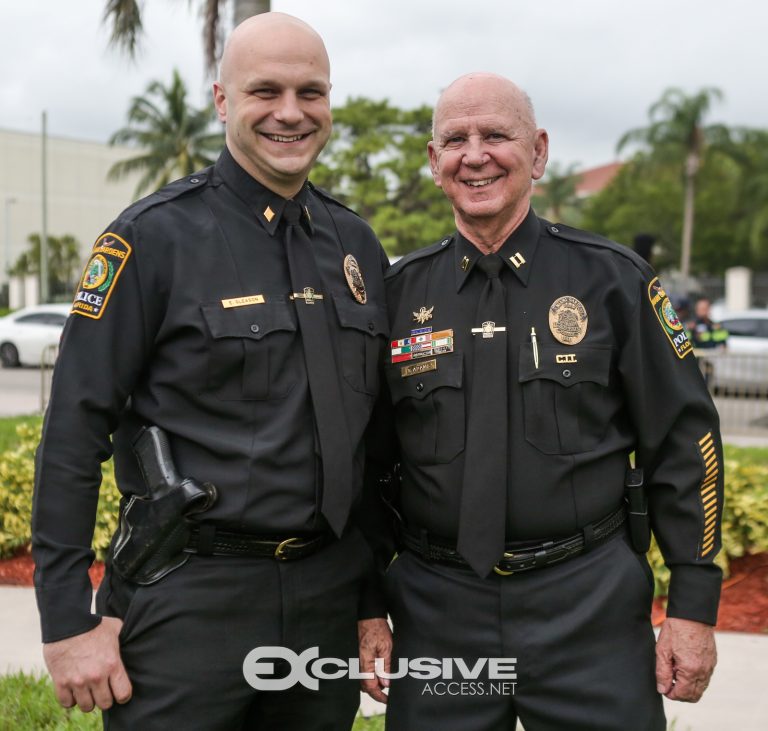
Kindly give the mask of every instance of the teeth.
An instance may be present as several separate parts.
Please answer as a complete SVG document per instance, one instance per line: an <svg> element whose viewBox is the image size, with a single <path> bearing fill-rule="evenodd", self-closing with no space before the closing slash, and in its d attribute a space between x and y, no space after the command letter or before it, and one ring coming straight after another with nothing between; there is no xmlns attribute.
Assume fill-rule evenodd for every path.
<svg viewBox="0 0 768 731"><path fill-rule="evenodd" d="M486 179L473 181L465 181L468 186L475 187L480 187L488 185L496 180L498 178L490 178Z"/></svg>
<svg viewBox="0 0 768 731"><path fill-rule="evenodd" d="M274 134L265 134L268 138L274 141L281 142L294 142L303 139L304 135L287 136L283 136Z"/></svg>

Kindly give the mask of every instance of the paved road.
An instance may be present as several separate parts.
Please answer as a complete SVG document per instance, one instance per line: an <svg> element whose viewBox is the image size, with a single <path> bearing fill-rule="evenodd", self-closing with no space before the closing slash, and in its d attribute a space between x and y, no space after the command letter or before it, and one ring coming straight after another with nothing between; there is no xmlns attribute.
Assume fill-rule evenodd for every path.
<svg viewBox="0 0 768 731"><path fill-rule="evenodd" d="M0 372L0 417L39 413L41 409L41 389L46 397L50 389L50 371L43 377L39 368L20 368L8 369L2 368Z"/></svg>

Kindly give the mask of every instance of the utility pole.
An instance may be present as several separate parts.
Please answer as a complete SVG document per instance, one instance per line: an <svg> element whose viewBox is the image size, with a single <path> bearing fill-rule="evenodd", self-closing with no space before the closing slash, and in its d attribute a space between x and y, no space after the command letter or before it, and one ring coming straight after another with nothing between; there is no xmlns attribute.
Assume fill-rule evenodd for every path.
<svg viewBox="0 0 768 731"><path fill-rule="evenodd" d="M42 225L40 245L40 300L43 304L49 301L49 283L48 258L48 241L47 200L47 114L45 110L42 113L42 193L41 197L42 203Z"/></svg>
<svg viewBox="0 0 768 731"><path fill-rule="evenodd" d="M8 271L11 265L11 235L12 231L11 224L11 206L17 202L17 199L11 196L6 196L5 201L5 237L4 242L3 275L3 281L7 283L9 299L10 297L10 278Z"/></svg>

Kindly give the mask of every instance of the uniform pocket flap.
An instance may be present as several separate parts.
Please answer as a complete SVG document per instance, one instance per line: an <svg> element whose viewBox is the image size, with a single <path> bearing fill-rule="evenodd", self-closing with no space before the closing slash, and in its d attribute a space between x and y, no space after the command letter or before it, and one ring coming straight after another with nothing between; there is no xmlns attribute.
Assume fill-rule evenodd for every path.
<svg viewBox="0 0 768 731"><path fill-rule="evenodd" d="M610 345L600 346L577 347L544 345L538 347L539 364L536 368L533 346L530 342L520 346L519 357L519 382L523 383L539 379L552 380L567 388L581 382L593 382L604 387L609 385L611 354L612 349Z"/></svg>
<svg viewBox="0 0 768 731"><path fill-rule="evenodd" d="M207 326L213 338L246 338L258 340L275 331L296 331L295 315L292 311L293 306L281 298L273 298L265 303L229 308L224 308L219 302L200 305Z"/></svg>
<svg viewBox="0 0 768 731"><path fill-rule="evenodd" d="M422 358L386 366L386 375L393 403L397 404L402 399L408 397L422 399L435 390L443 387L461 389L463 380L463 359L461 353L451 353L430 357Z"/></svg>
<svg viewBox="0 0 768 731"><path fill-rule="evenodd" d="M352 328L373 336L388 334L388 318L385 309L374 303L359 304L348 295L334 294L333 298L340 323L343 327Z"/></svg>

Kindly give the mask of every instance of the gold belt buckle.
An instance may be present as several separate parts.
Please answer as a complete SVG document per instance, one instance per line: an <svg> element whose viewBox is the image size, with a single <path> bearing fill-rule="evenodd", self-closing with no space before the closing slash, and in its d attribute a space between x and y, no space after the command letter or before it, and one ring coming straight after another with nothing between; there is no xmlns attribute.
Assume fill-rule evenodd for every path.
<svg viewBox="0 0 768 731"><path fill-rule="evenodd" d="M505 571L501 569L496 564L493 569L496 574L503 576L507 576L511 575L515 573L514 571ZM514 553L504 552L503 556L505 560L506 559L514 559Z"/></svg>
<svg viewBox="0 0 768 731"><path fill-rule="evenodd" d="M281 560L285 560L285 547L296 542L300 540L298 537L291 537L279 543L275 550L274 554L274 558Z"/></svg>

